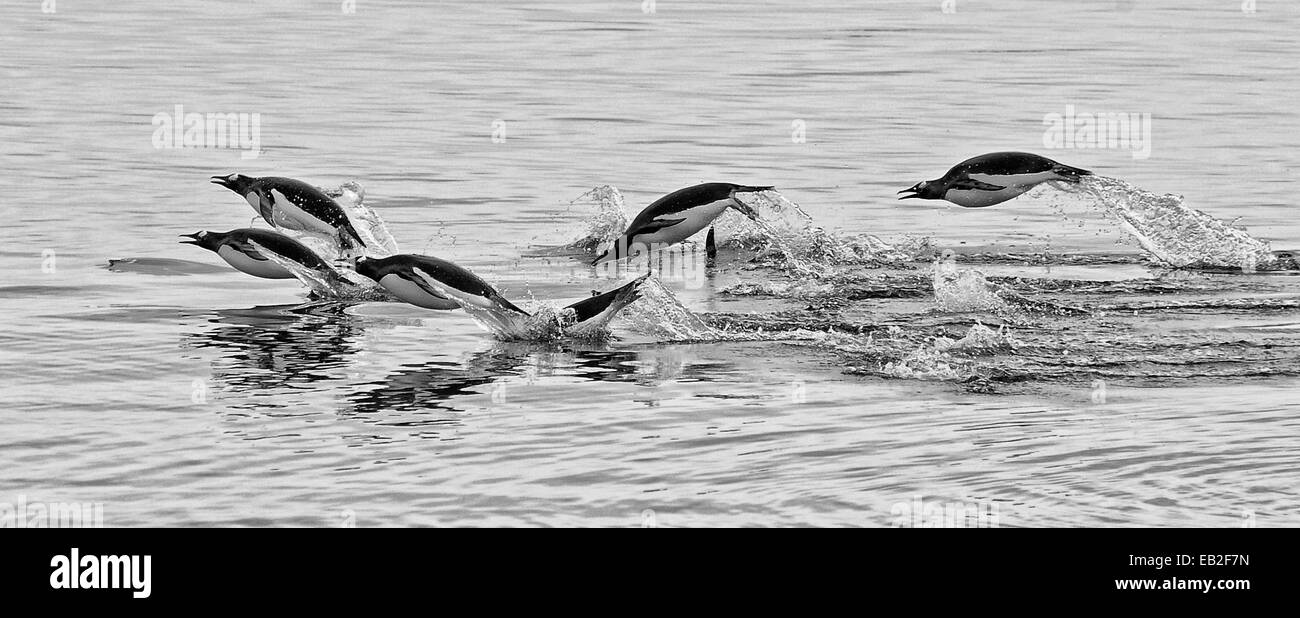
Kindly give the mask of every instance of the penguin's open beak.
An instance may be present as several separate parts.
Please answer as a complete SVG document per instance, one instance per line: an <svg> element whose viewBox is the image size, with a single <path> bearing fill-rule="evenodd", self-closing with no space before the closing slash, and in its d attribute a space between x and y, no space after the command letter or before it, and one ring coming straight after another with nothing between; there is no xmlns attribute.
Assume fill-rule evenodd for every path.
<svg viewBox="0 0 1300 618"><path fill-rule="evenodd" d="M178 236L185 238L189 238L192 240L184 240L180 241L180 244L188 244L199 245L198 233L191 234L183 234Z"/></svg>
<svg viewBox="0 0 1300 618"><path fill-rule="evenodd" d="M211 183L220 185L226 188L231 188L230 182L226 177L220 176L213 176L210 180Z"/></svg>
<svg viewBox="0 0 1300 618"><path fill-rule="evenodd" d="M920 199L919 190L920 192L919 184L912 187L899 191L898 194L908 193L908 195L903 195L897 199L901 200L912 198L916 199Z"/></svg>

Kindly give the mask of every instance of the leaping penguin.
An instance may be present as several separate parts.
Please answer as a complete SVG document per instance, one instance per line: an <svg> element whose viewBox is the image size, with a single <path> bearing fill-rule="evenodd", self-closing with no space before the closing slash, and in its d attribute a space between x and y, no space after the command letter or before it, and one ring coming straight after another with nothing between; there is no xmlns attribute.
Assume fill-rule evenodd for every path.
<svg viewBox="0 0 1300 618"><path fill-rule="evenodd" d="M974 208L991 206L1014 198L1047 181L1079 182L1082 176L1091 175L1090 171L1065 165L1035 154L1019 152L998 152L978 156L962 162L952 168L940 179L921 182L898 193L903 194L899 199L942 199L963 207Z"/></svg>
<svg viewBox="0 0 1300 618"><path fill-rule="evenodd" d="M439 286L462 293L462 298L475 305L487 309L495 308L526 315L525 311L512 304L484 280L468 270L449 261L434 257L410 254L400 254L382 258L359 258L356 263L356 272L374 280L401 300L420 307L438 310L460 309L460 304L438 290Z"/></svg>
<svg viewBox="0 0 1300 618"><path fill-rule="evenodd" d="M704 183L673 192L658 199L638 214L621 237L612 246L593 261L592 265L634 256L683 241L708 226L730 207L752 219L757 219L758 215L751 207L736 198L736 194L772 190L772 186L746 186L727 183Z"/></svg>
<svg viewBox="0 0 1300 618"><path fill-rule="evenodd" d="M482 308L499 310L526 317L530 314L507 300L488 283L473 273L449 261L424 255L400 254L383 258L358 258L356 265L357 272L376 281L400 300L428 309L447 310L460 308L462 302ZM575 323L579 324L594 318L608 317L639 297L639 287L647 279L648 273L619 288L581 300L566 307L575 311Z"/></svg>
<svg viewBox="0 0 1300 618"><path fill-rule="evenodd" d="M253 243L265 250L297 263L308 269L321 273L330 281L351 284L309 248L291 237L269 230L253 228L240 228L226 232L199 231L193 234L184 234L182 244L192 244L212 251L237 270L256 277L271 279L292 279L296 276L288 270L266 257Z"/></svg>
<svg viewBox="0 0 1300 618"><path fill-rule="evenodd" d="M253 208L271 225L298 231L337 236L341 246L347 251L354 241L361 247L367 246L340 205L333 199L312 185L295 179L280 177L250 177L236 173L225 176L213 176L211 182L227 188L244 197Z"/></svg>

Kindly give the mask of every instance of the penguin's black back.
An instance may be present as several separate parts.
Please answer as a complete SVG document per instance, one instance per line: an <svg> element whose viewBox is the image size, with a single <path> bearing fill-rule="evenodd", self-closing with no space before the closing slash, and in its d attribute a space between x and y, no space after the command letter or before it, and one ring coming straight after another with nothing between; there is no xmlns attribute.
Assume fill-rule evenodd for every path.
<svg viewBox="0 0 1300 618"><path fill-rule="evenodd" d="M274 231L256 228L241 228L225 233L227 240L243 243L254 242L268 250L314 270L332 268L312 250L298 241L286 235Z"/></svg>
<svg viewBox="0 0 1300 618"><path fill-rule="evenodd" d="M729 183L705 183L681 189L663 196L639 213L629 226L629 230L638 229L657 217L681 212L705 204L728 198L733 191L740 186Z"/></svg>
<svg viewBox="0 0 1300 618"><path fill-rule="evenodd" d="M364 247L364 242L352 225L342 207L332 198L311 184L295 179L284 177L261 177L251 184L249 188L269 191L273 189L283 194L306 212L333 226L344 229Z"/></svg>
<svg viewBox="0 0 1300 618"><path fill-rule="evenodd" d="M1050 159L1030 153L1018 152L997 152L974 157L960 163L949 171L947 177L958 177L972 173L994 175L1008 175L1040 173L1052 170L1061 165Z"/></svg>
<svg viewBox="0 0 1300 618"><path fill-rule="evenodd" d="M527 315L525 311L512 304L483 279L470 271L452 262L436 257L412 254L400 254L385 258L366 260L367 270L374 268L377 280L388 274L400 274L404 269L417 267L444 285L462 292L490 299L500 304L505 308Z"/></svg>

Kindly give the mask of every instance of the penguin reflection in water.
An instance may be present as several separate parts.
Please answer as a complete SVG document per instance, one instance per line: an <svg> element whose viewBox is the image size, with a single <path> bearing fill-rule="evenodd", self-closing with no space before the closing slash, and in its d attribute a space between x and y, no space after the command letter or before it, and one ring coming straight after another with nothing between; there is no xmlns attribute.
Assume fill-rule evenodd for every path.
<svg viewBox="0 0 1300 618"><path fill-rule="evenodd" d="M305 182L289 178L277 177L251 177L236 173L225 176L215 176L210 180L244 197L248 202L269 224L276 227L334 239L344 255L349 257L359 255L366 244L339 203L319 189Z"/></svg>
<svg viewBox="0 0 1300 618"><path fill-rule="evenodd" d="M1092 175L1090 171L1065 165L1035 154L1019 152L998 152L978 156L959 163L939 179L920 182L898 193L903 194L899 199L912 199L945 200L963 207L976 208L991 206L1017 197L1043 182L1054 181L1078 183L1082 176Z"/></svg>
<svg viewBox="0 0 1300 618"><path fill-rule="evenodd" d="M656 200L636 216L623 234L605 251L593 261L592 265L633 257L681 242L708 227L729 208L737 211L754 220L759 218L753 208L736 198L738 193L753 193L771 190L772 186L746 186L727 183L705 183L675 191ZM715 252L713 229L710 228L706 243L706 250L711 258Z"/></svg>
<svg viewBox="0 0 1300 618"><path fill-rule="evenodd" d="M450 261L424 255L401 254L382 258L359 258L356 263L357 272L377 282L396 297L408 303L428 309L447 310L462 308L469 310L483 310L491 315L508 318L529 317L529 313L510 302L482 278ZM573 311L574 326L592 321L602 324L640 296L639 289L649 275L645 275L616 289L581 300L565 307Z"/></svg>

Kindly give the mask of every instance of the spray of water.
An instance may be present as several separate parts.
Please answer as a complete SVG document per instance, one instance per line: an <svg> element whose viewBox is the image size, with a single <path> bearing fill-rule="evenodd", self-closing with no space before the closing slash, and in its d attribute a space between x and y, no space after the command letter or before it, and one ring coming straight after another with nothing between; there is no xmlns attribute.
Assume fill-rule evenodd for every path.
<svg viewBox="0 0 1300 618"><path fill-rule="evenodd" d="M953 255L949 252L935 261L933 268L933 287L936 306L943 312L975 312L986 311L1005 314L1012 308L1002 297L1003 290L988 281L979 270L958 268Z"/></svg>
<svg viewBox="0 0 1300 618"><path fill-rule="evenodd" d="M1214 218L1203 212L1187 207L1179 195L1156 195L1121 180L1102 176L1087 176L1079 183L1059 187L1083 198L1121 226L1144 250L1165 264L1180 268L1239 268L1246 271L1274 269L1279 268L1279 259L1272 251L1268 242L1250 236L1245 230Z"/></svg>
<svg viewBox="0 0 1300 618"><path fill-rule="evenodd" d="M722 333L711 327L683 305L656 277L650 277L641 287L642 301L630 306L622 312L621 322L634 332L653 337L658 340L675 341L708 341L722 339Z"/></svg>
<svg viewBox="0 0 1300 618"><path fill-rule="evenodd" d="M617 188L609 185L601 185L572 200L572 204L587 204L595 210L587 219L585 229L581 235L564 246L568 250L596 253L599 247L612 243L624 232L628 224L623 196Z"/></svg>
<svg viewBox="0 0 1300 618"><path fill-rule="evenodd" d="M367 257L380 258L399 253L398 244L381 217L364 202L364 188L356 181L348 181L336 189L324 189L325 193L339 203L366 244L365 253Z"/></svg>
<svg viewBox="0 0 1300 618"><path fill-rule="evenodd" d="M286 269L311 290L312 298L345 301L380 301L391 300L392 296L375 282L351 270L326 268L322 269L311 269L295 261L283 257L254 241L250 241L256 250L272 262Z"/></svg>
<svg viewBox="0 0 1300 618"><path fill-rule="evenodd" d="M994 330L976 321L962 338L936 337L920 345L904 356L895 360L881 362L878 366L878 373L888 377L929 380L964 380L975 376L976 366L969 358L1014 351L1018 344L1005 327Z"/></svg>
<svg viewBox="0 0 1300 618"><path fill-rule="evenodd" d="M546 342L563 339L597 341L611 338L610 323L620 312L637 305L638 294L634 291L623 290L600 314L579 322L576 311L570 307L558 307L548 303L532 300L524 304L525 315L498 305L483 306L481 298L467 296L458 290L442 285L435 281L428 281L440 294L455 301L479 326L499 340L512 341ZM640 289L644 290L646 283L642 282Z"/></svg>
<svg viewBox="0 0 1300 618"><path fill-rule="evenodd" d="M740 196L759 216L756 221L730 211L719 219L717 226L727 239L726 244L757 252L756 260L799 277L825 278L833 274L836 266L900 264L912 261L916 253L892 245L872 235L845 236L814 225L811 217L797 204L775 190L755 193L745 193Z"/></svg>

